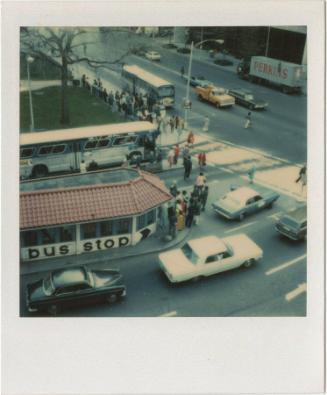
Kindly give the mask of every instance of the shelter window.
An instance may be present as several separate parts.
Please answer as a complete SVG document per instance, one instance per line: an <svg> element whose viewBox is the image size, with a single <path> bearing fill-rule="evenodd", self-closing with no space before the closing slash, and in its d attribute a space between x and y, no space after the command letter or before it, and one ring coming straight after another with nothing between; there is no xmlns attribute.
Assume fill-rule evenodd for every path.
<svg viewBox="0 0 327 395"><path fill-rule="evenodd" d="M130 233L131 231L131 218L126 218L124 219L116 220L115 223L115 228L116 234L121 234Z"/></svg>
<svg viewBox="0 0 327 395"><path fill-rule="evenodd" d="M40 238L40 244L53 244L57 242L57 237L58 231L57 233L58 228L47 228L49 229L44 228L39 230Z"/></svg>
<svg viewBox="0 0 327 395"><path fill-rule="evenodd" d="M97 231L96 233L97 227L97 223L93 222L95 223L90 223L82 224L81 227L81 239L85 239L96 238L97 236Z"/></svg>
<svg viewBox="0 0 327 395"><path fill-rule="evenodd" d="M100 223L100 237L109 236L113 235L113 221L105 221Z"/></svg>
<svg viewBox="0 0 327 395"><path fill-rule="evenodd" d="M38 245L38 242L37 231L32 230L30 231L26 231L22 232L22 236L21 240L22 244L22 247L29 247Z"/></svg>
<svg viewBox="0 0 327 395"><path fill-rule="evenodd" d="M73 226L66 226L64 227L60 227L59 230L59 242L67 242L74 241L75 239L75 227Z"/></svg>

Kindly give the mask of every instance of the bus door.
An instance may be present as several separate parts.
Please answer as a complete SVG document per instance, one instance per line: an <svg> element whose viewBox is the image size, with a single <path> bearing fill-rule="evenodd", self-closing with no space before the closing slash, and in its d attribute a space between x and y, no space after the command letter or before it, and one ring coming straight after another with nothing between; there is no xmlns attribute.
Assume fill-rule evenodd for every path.
<svg viewBox="0 0 327 395"><path fill-rule="evenodd" d="M78 170L80 169L81 157L81 153L80 144L84 144L81 142L72 142L70 146L71 146L72 153L71 160L71 164L72 170Z"/></svg>
<svg viewBox="0 0 327 395"><path fill-rule="evenodd" d="M130 158L129 159L137 157L141 157L142 161L144 158L144 147L138 143L140 136L133 134L126 135L117 135L113 137L112 146L111 148L113 157L125 161L126 158Z"/></svg>

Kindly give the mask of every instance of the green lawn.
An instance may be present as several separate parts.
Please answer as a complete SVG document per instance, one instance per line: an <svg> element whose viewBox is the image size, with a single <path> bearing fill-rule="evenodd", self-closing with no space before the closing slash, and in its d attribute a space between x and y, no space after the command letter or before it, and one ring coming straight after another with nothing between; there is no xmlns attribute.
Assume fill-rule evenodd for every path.
<svg viewBox="0 0 327 395"><path fill-rule="evenodd" d="M111 123L125 122L124 118L120 114L111 112L108 106L103 100L90 95L88 90L78 87L68 87L68 97L70 113L70 125L67 127L77 127L91 125L95 125ZM32 91L33 104L34 122L36 130L47 130L62 129L63 127L60 123L60 86L56 86ZM20 132L28 132L30 127L30 120L29 97L28 92L20 92Z"/></svg>

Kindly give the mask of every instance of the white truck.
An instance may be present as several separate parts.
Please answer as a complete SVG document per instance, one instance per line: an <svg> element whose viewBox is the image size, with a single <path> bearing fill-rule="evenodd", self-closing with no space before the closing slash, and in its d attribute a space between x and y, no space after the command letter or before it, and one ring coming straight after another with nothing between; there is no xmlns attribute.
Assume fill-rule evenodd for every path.
<svg viewBox="0 0 327 395"><path fill-rule="evenodd" d="M301 92L303 86L305 82L304 73L304 69L302 65L287 62L262 56L252 56L250 61L241 61L237 69L237 73L241 78L248 79L253 82L261 83L265 83L277 86L281 88L283 92L287 93L296 92Z"/></svg>

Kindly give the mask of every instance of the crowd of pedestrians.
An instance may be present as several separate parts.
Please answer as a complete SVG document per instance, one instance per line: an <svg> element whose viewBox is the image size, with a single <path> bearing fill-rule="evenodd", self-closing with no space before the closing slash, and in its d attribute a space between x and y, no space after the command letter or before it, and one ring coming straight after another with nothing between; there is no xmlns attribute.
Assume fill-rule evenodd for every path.
<svg viewBox="0 0 327 395"><path fill-rule="evenodd" d="M132 93L126 90L111 90L108 92L104 87L100 78L95 78L92 84L89 78L83 73L81 80L81 86L89 91L93 95L103 100L109 107L112 112L119 112L126 118L136 120L148 121L155 124L160 133L177 133L179 137L180 137L184 128L184 120L178 115L167 116L163 105L158 104L155 96L150 93L140 93L136 92Z"/></svg>

